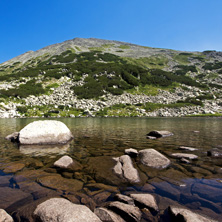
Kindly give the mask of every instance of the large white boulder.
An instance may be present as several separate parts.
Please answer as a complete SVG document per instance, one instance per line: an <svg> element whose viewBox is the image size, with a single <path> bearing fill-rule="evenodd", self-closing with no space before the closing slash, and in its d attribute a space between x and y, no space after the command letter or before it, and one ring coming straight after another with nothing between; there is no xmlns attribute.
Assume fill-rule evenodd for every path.
<svg viewBox="0 0 222 222"><path fill-rule="evenodd" d="M65 199L61 198L52 198L38 205L34 212L34 216L37 221L44 222L84 222L101 222L101 221L90 209L85 206L71 203L71 202Z"/></svg>
<svg viewBox="0 0 222 222"><path fill-rule="evenodd" d="M44 120L42 121L35 121L29 124L22 129L19 133L19 140L20 144L62 144L66 143L73 138L73 136L71 132L65 124L59 121L51 120Z"/></svg>

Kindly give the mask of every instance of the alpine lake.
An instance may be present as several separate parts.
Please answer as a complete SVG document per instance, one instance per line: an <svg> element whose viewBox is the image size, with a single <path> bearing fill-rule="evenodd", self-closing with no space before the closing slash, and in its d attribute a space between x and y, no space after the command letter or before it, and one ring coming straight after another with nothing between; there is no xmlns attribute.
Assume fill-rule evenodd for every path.
<svg viewBox="0 0 222 222"><path fill-rule="evenodd" d="M222 154L222 118L191 117L181 118L65 118L55 119L64 122L72 132L74 139L66 145L40 146L20 146L5 139L7 135L20 130L29 123L39 119L30 118L18 119L0 119L0 208L4 209L14 217L21 217L28 222L29 215L40 200L58 196L63 197L74 203L84 204L92 210L97 207L104 206L114 199L115 194L119 193L127 195L134 193L149 193L155 195L160 212L164 211L169 205L176 205L188 208L194 212L209 216L213 219L220 221L222 213L222 156L209 156L206 152L216 148ZM112 171L115 164L113 157L120 157L127 148L133 148L139 151L145 149L153 148L171 160L171 165L164 169L155 169L146 167L136 158L132 158L134 166L140 173L141 182L137 184L122 183ZM75 171L63 170L53 167L53 163L65 154L71 157L78 163ZM154 130L166 130L171 132L175 135L154 140L147 139L146 134ZM174 153L191 153L198 156L198 160L189 160L189 163L185 163L171 155ZM179 150L180 146L197 148L193 151Z"/></svg>

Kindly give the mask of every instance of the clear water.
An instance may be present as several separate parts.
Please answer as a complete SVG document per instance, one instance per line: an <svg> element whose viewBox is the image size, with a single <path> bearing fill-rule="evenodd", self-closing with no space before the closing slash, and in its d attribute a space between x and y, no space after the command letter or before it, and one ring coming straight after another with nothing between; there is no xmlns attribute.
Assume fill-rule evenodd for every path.
<svg viewBox="0 0 222 222"><path fill-rule="evenodd" d="M88 175L96 182L112 185L106 179L94 177L90 170L90 159L101 157L100 160L119 156L123 155L126 148L134 148L138 150L153 148L164 154L170 159L172 163L170 167L164 170L154 170L145 168L135 159L135 166L145 174L145 183L150 184L155 188L153 192L159 200L163 197L165 202L172 200L184 206L218 219L222 212L221 199L221 195L217 195L218 191L222 191L222 160L217 158L207 157L207 151L215 147L222 148L222 118L73 118L58 119L65 123L72 132L74 136L74 140L69 144L65 146L49 146L40 148L31 146L19 147L17 145L5 140L4 137L13 132L21 130L27 124L35 120L36 119L0 119L0 169L4 170L5 167L16 162L25 163L26 167L21 171L16 173L22 175L23 171L47 169L51 167L54 161L66 153L83 165L82 176L84 177ZM193 161L189 164L183 164L177 159L171 157L171 154L177 152L193 153L199 156L198 160ZM173 132L174 136L153 140L146 139L146 134L153 130L165 130ZM143 184L131 186L127 185L119 187L121 193L136 192L145 192L143 188ZM187 146L199 149L193 152L182 151L178 150L178 146ZM36 167L29 163L37 160L41 162L42 166ZM85 186L92 181L83 180ZM0 180L5 174L1 171L0 176ZM205 189L210 192L204 192Z"/></svg>

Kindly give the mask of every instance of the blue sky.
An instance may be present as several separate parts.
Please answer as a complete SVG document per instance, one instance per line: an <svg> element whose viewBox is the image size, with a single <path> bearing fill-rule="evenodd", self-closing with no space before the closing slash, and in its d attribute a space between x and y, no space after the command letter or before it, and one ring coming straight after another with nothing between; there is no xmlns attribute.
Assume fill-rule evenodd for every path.
<svg viewBox="0 0 222 222"><path fill-rule="evenodd" d="M152 47L165 48L190 51L196 51L213 50L222 51L222 0L119 0L38 0L34 1L30 0L0 0L0 25L1 29L0 38L0 63L8 60L29 50L37 50L48 45L65 41L76 37L89 38L91 37L112 40L118 40Z"/></svg>

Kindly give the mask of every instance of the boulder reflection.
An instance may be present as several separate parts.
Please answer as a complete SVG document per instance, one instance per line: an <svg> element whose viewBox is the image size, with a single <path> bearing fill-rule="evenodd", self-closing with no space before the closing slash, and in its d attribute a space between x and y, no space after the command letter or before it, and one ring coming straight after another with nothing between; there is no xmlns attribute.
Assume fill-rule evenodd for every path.
<svg viewBox="0 0 222 222"><path fill-rule="evenodd" d="M19 148L20 152L23 154L36 157L41 156L47 156L54 157L58 155L63 155L67 153L70 148L70 143L67 143L67 144L45 145L20 145Z"/></svg>

